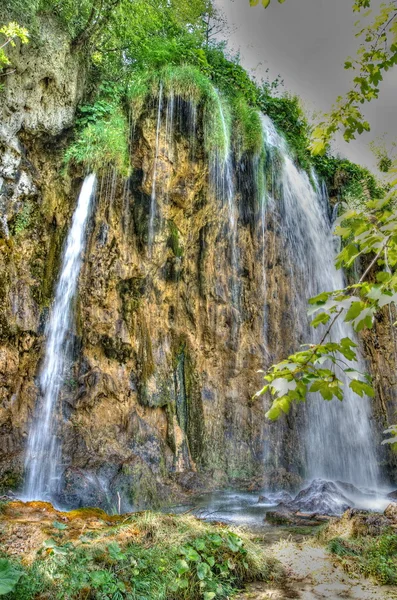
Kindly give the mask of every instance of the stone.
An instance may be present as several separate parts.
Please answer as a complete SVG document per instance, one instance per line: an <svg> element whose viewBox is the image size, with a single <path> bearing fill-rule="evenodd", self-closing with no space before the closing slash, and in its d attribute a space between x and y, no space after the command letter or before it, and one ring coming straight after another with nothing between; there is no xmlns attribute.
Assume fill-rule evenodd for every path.
<svg viewBox="0 0 397 600"><path fill-rule="evenodd" d="M397 523L397 503L395 502L391 502L386 508L384 512L384 515L394 523Z"/></svg>
<svg viewBox="0 0 397 600"><path fill-rule="evenodd" d="M314 479L308 487L301 491L288 506L294 509L310 513L318 513L324 515L336 515L341 514L348 509L351 504L350 500L344 495L335 483L319 479Z"/></svg>

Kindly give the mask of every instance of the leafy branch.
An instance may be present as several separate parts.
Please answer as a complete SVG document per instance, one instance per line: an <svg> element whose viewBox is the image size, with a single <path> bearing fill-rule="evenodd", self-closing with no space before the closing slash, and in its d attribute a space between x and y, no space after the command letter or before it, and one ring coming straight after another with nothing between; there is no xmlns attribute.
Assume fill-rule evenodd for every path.
<svg viewBox="0 0 397 600"><path fill-rule="evenodd" d="M271 0L261 0L261 2L264 8L267 8L270 4ZM250 2L250 6L256 6L259 4L259 0L249 0ZM282 4L286 1L284 0L278 0L279 3Z"/></svg>
<svg viewBox="0 0 397 600"><path fill-rule="evenodd" d="M354 71L353 87L344 97L339 96L329 114L325 115L325 119L314 129L311 147L313 154L320 154L325 152L334 134L342 130L346 142L355 139L355 135L370 130L370 125L364 118L360 106L379 97L379 86L385 73L397 64L397 0L389 0L389 2L382 4L380 10L370 25L361 28L355 36L363 40L360 45L355 59L348 59L345 63L345 69ZM353 11L359 12L366 8L370 9L363 16L368 17L371 12L371 0L356 0L353 5Z"/></svg>
<svg viewBox="0 0 397 600"><path fill-rule="evenodd" d="M15 22L11 22L6 25L0 27L0 71L6 67L10 65L10 60L6 54L5 50L7 46L15 47L17 38L19 39L23 45L29 42L29 35L27 29L19 25ZM1 75L9 74L9 70L8 72L2 73Z"/></svg>

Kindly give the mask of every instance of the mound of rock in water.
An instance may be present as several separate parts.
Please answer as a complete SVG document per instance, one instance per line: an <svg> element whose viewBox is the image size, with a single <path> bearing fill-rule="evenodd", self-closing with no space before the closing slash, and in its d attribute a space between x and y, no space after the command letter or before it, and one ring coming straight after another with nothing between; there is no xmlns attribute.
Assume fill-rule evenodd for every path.
<svg viewBox="0 0 397 600"><path fill-rule="evenodd" d="M290 504L292 508L298 510L310 513L316 513L328 515L336 515L341 514L351 506L353 502L346 497L338 486L333 482L316 479L306 488L301 491Z"/></svg>
<svg viewBox="0 0 397 600"><path fill-rule="evenodd" d="M341 482L333 482L320 479L315 479L307 487L302 490L293 498L288 495L279 494L280 501L274 510L266 514L266 520L273 523L294 525L303 521L309 522L313 524L317 521L321 521L323 516L333 517L334 516L339 516L349 509L356 506L362 500L376 498L376 493L370 490L361 490L349 483ZM277 495L268 494L270 495L260 497L258 501L264 503L276 498Z"/></svg>

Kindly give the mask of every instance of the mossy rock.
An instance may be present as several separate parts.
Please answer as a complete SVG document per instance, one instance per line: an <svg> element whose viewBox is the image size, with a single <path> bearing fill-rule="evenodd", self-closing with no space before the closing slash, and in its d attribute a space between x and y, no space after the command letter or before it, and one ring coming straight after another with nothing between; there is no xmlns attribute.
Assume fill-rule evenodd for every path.
<svg viewBox="0 0 397 600"><path fill-rule="evenodd" d="M103 335L101 338L101 343L106 357L113 360L117 360L120 364L124 364L131 358L132 354L132 346L124 342L120 338Z"/></svg>

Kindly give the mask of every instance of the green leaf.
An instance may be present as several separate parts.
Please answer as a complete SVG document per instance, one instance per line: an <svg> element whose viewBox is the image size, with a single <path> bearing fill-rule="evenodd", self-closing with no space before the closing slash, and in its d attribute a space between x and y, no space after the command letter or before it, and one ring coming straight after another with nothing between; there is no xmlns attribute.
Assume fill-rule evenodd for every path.
<svg viewBox="0 0 397 600"><path fill-rule="evenodd" d="M189 546L184 546L186 547L181 548L180 552L185 555L185 556L188 561L199 562L201 559L200 555L199 555L193 547Z"/></svg>
<svg viewBox="0 0 397 600"><path fill-rule="evenodd" d="M209 565L205 562L201 562L197 564L197 574L198 578L202 581L207 578L212 576L211 570Z"/></svg>
<svg viewBox="0 0 397 600"><path fill-rule="evenodd" d="M216 595L215 592L204 592L203 599L206 600L212 600L214 599Z"/></svg>
<svg viewBox="0 0 397 600"><path fill-rule="evenodd" d="M5 595L13 591L21 576L22 572L18 571L12 564L8 559L0 559L0 595Z"/></svg>
<svg viewBox="0 0 397 600"><path fill-rule="evenodd" d="M197 538L194 542L195 548L199 551L201 551L205 550L205 541L201 538Z"/></svg>
<svg viewBox="0 0 397 600"><path fill-rule="evenodd" d="M112 559L116 561L120 561L125 559L127 558L126 554L123 553L118 543L117 542L113 542L111 543L110 543L107 549L109 554Z"/></svg>
<svg viewBox="0 0 397 600"><path fill-rule="evenodd" d="M314 305L320 304L320 305L325 303L328 299L331 294L332 296L332 292L323 292L318 295L314 297L309 299L309 304Z"/></svg>
<svg viewBox="0 0 397 600"><path fill-rule="evenodd" d="M264 8L267 8L269 5L270 4L270 0L262 0L262 4Z"/></svg>
<svg viewBox="0 0 397 600"><path fill-rule="evenodd" d="M374 397L375 394L373 388L369 385L361 381L357 380L354 380L349 383L349 387L357 394L361 397L365 395L369 396L370 397Z"/></svg>
<svg viewBox="0 0 397 600"><path fill-rule="evenodd" d="M330 319L330 315L326 313L323 312L318 315L312 320L311 325L312 326L315 328L322 324L326 324Z"/></svg>
<svg viewBox="0 0 397 600"><path fill-rule="evenodd" d="M189 571L189 567L186 561L184 560L178 560L176 564L176 570L179 576Z"/></svg>

